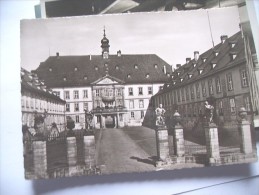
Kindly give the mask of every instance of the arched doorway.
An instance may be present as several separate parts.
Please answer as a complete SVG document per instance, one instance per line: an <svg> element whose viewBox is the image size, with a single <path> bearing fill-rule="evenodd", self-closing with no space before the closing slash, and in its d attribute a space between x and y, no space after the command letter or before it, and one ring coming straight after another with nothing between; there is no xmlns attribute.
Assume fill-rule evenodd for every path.
<svg viewBox="0 0 259 195"><path fill-rule="evenodd" d="M105 117L105 124L106 128L115 128L115 117L112 115L108 115L106 116Z"/></svg>

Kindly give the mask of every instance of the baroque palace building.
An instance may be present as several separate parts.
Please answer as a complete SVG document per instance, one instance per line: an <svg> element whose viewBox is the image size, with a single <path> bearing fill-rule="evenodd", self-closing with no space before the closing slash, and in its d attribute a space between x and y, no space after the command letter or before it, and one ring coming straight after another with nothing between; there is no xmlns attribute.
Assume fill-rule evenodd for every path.
<svg viewBox="0 0 259 195"><path fill-rule="evenodd" d="M136 55L130 55L122 54L120 50L114 55L110 55L109 50L110 45L104 29L103 39L101 41L102 55L62 56L57 53L56 56L50 56L46 61L42 62L38 68L34 71L38 75L40 79L44 80L47 86L53 90L60 98L66 101L66 109L65 114L72 117L76 123L76 129L85 128L85 123L87 114L91 113L93 117L92 127L97 128L113 128L127 126L137 126L142 125L143 119L149 104L150 98L159 91L164 84L169 81L172 70L170 65L156 55L152 54Z"/></svg>
<svg viewBox="0 0 259 195"><path fill-rule="evenodd" d="M50 130L54 122L56 124L59 131L63 131L65 128L65 101L56 96L53 91L47 88L42 80L39 80L36 74L29 72L23 68L21 68L21 98L22 120L22 125L28 127L30 131L30 129L35 129L35 115L41 115L44 119L44 128Z"/></svg>
<svg viewBox="0 0 259 195"><path fill-rule="evenodd" d="M207 101L214 106L215 118L217 124L222 125L227 128L233 126L236 122L240 107L245 107L248 112L248 118L252 120L253 113L258 115L258 102L253 102L253 106L251 99L251 91L255 92L250 85L254 85L250 76L249 66L254 67L257 62L251 55L251 50L249 53L249 45L241 32L239 32L229 38L225 35L220 37L222 42L200 55L198 51L194 51L194 59L186 58L186 64L182 65L178 64L176 69L171 76L171 81L165 84L162 90L152 97L152 102L151 107L156 108L161 102L167 110L167 112L169 119L176 110L182 115L184 123L187 128L193 128L200 122L204 113L204 102Z"/></svg>

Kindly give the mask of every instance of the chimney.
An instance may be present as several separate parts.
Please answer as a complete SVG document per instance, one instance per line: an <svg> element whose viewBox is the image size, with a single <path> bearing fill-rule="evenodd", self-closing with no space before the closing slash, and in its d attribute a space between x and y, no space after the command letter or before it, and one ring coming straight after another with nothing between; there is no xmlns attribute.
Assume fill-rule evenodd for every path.
<svg viewBox="0 0 259 195"><path fill-rule="evenodd" d="M121 50L118 50L117 52L117 56L120 57L121 55Z"/></svg>
<svg viewBox="0 0 259 195"><path fill-rule="evenodd" d="M164 64L163 69L164 74L166 74L166 66Z"/></svg>
<svg viewBox="0 0 259 195"><path fill-rule="evenodd" d="M190 62L191 60L191 58L186 58L186 64Z"/></svg>
<svg viewBox="0 0 259 195"><path fill-rule="evenodd" d="M194 51L194 57L195 61L198 61L199 57L199 51Z"/></svg>
<svg viewBox="0 0 259 195"><path fill-rule="evenodd" d="M59 57L59 52L56 52L56 56Z"/></svg>
<svg viewBox="0 0 259 195"><path fill-rule="evenodd" d="M176 67L177 69L181 67L181 64L176 64Z"/></svg>
<svg viewBox="0 0 259 195"><path fill-rule="evenodd" d="M223 35L219 38L221 38L221 43L223 44L226 40L227 38L228 40L228 36L227 35Z"/></svg>
<svg viewBox="0 0 259 195"><path fill-rule="evenodd" d="M171 65L172 71L173 73L175 70L176 69L172 66Z"/></svg>

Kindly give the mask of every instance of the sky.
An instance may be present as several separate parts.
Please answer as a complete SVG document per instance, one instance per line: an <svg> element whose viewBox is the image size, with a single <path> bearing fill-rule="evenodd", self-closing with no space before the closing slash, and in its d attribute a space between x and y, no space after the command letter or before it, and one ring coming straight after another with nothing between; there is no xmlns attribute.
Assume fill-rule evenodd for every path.
<svg viewBox="0 0 259 195"><path fill-rule="evenodd" d="M189 57L193 58L193 52L198 50L201 54L212 47L212 42L209 25L208 15L209 15L213 39L216 45L220 42L220 35L226 35L231 36L239 31L239 16L237 7L213 9L208 11L204 10L165 12L140 13L107 15L85 16L81 17L21 20L21 66L30 71L37 68L41 62L45 61L50 56L56 55L58 51L61 56L68 55L101 55L101 40L103 37L103 28L106 27L106 35L110 42L110 54L116 54L118 50L122 50L122 54L156 54L168 63L174 66L179 63L181 64L185 63L185 59Z"/></svg>

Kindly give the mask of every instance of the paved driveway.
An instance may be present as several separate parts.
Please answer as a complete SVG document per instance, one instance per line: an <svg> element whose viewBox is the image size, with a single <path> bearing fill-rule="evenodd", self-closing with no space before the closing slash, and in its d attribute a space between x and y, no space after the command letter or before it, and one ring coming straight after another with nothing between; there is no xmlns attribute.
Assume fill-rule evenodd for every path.
<svg viewBox="0 0 259 195"><path fill-rule="evenodd" d="M132 128L114 129L106 129L98 130L97 149L97 163L101 168L103 174L114 173L133 172L137 172L152 171L156 170L153 159L156 155L156 151L155 132L154 130L142 127L130 127Z"/></svg>

